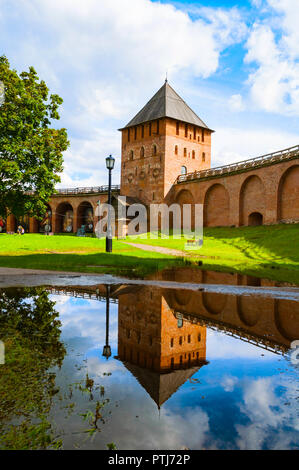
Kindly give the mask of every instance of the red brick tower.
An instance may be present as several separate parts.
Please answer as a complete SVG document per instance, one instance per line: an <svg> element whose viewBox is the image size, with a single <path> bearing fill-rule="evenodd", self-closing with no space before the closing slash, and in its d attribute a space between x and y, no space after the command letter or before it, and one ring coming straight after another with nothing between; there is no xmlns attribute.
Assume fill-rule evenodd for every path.
<svg viewBox="0 0 299 470"><path fill-rule="evenodd" d="M122 129L122 159L121 182L121 195L137 198L146 204L163 202L178 175L188 172L210 168L211 164L211 135L213 131L200 119L166 81L160 89L138 114Z"/></svg>

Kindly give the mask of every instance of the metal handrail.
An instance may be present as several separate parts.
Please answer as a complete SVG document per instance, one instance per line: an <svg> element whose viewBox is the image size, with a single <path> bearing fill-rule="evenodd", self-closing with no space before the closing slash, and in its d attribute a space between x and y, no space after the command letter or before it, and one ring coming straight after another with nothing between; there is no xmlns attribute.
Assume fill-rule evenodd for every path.
<svg viewBox="0 0 299 470"><path fill-rule="evenodd" d="M70 297L86 299L91 300L97 300L103 302L107 301L107 297L103 295L91 292L86 292L78 291L73 289L61 288L61 289L53 287L47 287L47 289L46 289L50 294L55 295L64 295ZM116 298L110 297L109 299L111 303L118 304L118 298Z"/></svg>
<svg viewBox="0 0 299 470"><path fill-rule="evenodd" d="M249 159L227 165L217 167L205 170L200 170L184 175L179 175L176 180L176 183L180 183L196 179L209 177L210 176L217 176L249 168L254 168L260 166L264 164L285 160L293 156L299 155L299 145L297 145L286 149Z"/></svg>
<svg viewBox="0 0 299 470"><path fill-rule="evenodd" d="M61 194L65 195L74 194L89 194L94 193L92 194L99 193L108 193L108 189L109 189L108 185L106 186L92 187L88 187L68 188L64 188L56 190L56 194ZM112 191L119 191L120 189L120 185L112 185L112 188L111 186Z"/></svg>
<svg viewBox="0 0 299 470"><path fill-rule="evenodd" d="M53 196L58 195L68 195L87 194L91 194L108 193L108 189L109 189L108 185L106 186L92 187L88 187L68 188L56 189L56 191L53 195ZM120 190L120 185L112 185L111 189L112 189L113 192L119 192ZM26 191L27 196L28 195L33 195L36 193L33 191Z"/></svg>

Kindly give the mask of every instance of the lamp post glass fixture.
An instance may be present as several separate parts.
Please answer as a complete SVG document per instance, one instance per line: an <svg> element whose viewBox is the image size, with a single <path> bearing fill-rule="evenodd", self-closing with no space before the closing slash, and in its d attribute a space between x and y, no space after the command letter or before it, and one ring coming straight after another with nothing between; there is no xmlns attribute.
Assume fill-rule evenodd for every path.
<svg viewBox="0 0 299 470"><path fill-rule="evenodd" d="M111 253L112 251L112 237L111 216L111 188L112 170L114 169L115 159L114 159L111 154L110 156L106 158L106 166L109 172L109 177L108 198L108 221L107 225L106 244L106 252Z"/></svg>

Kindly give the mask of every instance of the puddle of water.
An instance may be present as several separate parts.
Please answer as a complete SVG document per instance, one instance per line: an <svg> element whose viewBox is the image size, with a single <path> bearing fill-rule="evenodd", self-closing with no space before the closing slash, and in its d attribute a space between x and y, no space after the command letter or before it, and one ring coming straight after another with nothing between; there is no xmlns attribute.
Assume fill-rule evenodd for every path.
<svg viewBox="0 0 299 470"><path fill-rule="evenodd" d="M105 449L109 443L120 449L293 449L299 446L299 411L298 362L291 345L299 336L299 302L279 295L266 296L244 295L163 288L146 285L93 285L95 286L4 289L0 291L0 340L4 341L6 363L0 366L0 447L12 448L13 442L22 447L48 447L47 436L51 436L52 445L66 449Z"/></svg>

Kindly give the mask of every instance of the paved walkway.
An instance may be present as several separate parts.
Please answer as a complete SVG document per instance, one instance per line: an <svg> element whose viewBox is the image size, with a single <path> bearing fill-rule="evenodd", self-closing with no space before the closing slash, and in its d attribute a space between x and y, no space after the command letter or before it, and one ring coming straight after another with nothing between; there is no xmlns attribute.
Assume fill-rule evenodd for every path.
<svg viewBox="0 0 299 470"><path fill-rule="evenodd" d="M168 255L177 256L184 256L188 255L186 252L174 249L157 246L141 244L130 243L126 243L126 244L145 251L150 251Z"/></svg>

